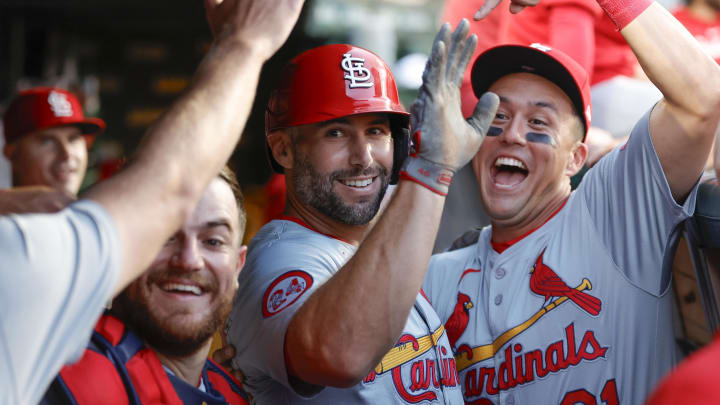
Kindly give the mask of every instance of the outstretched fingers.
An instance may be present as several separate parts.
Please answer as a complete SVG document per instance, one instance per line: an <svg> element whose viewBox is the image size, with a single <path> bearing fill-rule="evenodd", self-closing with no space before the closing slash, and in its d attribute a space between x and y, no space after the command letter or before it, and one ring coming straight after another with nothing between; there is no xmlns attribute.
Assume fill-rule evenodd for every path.
<svg viewBox="0 0 720 405"><path fill-rule="evenodd" d="M448 43L446 78L448 82L453 82L458 70L458 65L466 45L466 41L469 31L469 23L466 19L462 19L451 36L449 45Z"/></svg>
<svg viewBox="0 0 720 405"><path fill-rule="evenodd" d="M464 74L477 46L478 40L477 36L473 34L466 39L462 54L461 54L458 62L455 76L451 79L454 84L459 88L461 86Z"/></svg>
<svg viewBox="0 0 720 405"><path fill-rule="evenodd" d="M496 114L499 103L499 97L495 94L491 92L485 92L476 105L472 115L467 121L470 125L484 137L487 133L488 129L493 121Z"/></svg>
<svg viewBox="0 0 720 405"><path fill-rule="evenodd" d="M430 57L427 62L423 76L423 88L429 97L435 98L437 91L442 80L444 80L446 72L447 44L449 41L449 35L450 25L445 22L438 33L434 41Z"/></svg>

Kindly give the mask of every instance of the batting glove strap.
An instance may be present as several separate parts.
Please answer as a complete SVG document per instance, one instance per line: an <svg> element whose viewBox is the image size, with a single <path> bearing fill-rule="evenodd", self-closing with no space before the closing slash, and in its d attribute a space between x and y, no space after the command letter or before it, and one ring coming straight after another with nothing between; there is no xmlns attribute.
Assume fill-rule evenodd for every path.
<svg viewBox="0 0 720 405"><path fill-rule="evenodd" d="M399 174L400 178L415 182L440 195L446 196L454 174L454 170L446 166L435 163L418 156L410 156L404 161Z"/></svg>

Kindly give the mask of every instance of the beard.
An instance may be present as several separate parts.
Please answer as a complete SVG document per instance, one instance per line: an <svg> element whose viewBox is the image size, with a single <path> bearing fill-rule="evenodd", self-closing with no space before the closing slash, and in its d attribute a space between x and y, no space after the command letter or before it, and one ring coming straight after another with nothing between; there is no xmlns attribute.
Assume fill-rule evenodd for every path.
<svg viewBox="0 0 720 405"><path fill-rule="evenodd" d="M296 160L292 172L292 176L298 198L304 203L330 218L348 225L366 225L374 218L379 209L389 183L389 179L386 168L378 164L366 169L343 169L324 174L318 172L305 156L299 154L295 151ZM377 176L381 184L379 192L365 201L347 205L333 189L334 181L339 178L354 177L356 176Z"/></svg>
<svg viewBox="0 0 720 405"><path fill-rule="evenodd" d="M153 277L149 277L147 281L136 281L127 288L113 301L112 312L120 319L153 349L167 356L176 357L185 357L193 354L202 348L212 336L222 325L231 311L233 294L219 294L216 281L208 291L214 295L208 317L193 322L177 320L178 317L193 315L183 309L164 317L155 312L149 301L147 290L143 283L149 288L153 280L172 275L180 275L184 278L190 278L186 272L174 270L167 270Z"/></svg>

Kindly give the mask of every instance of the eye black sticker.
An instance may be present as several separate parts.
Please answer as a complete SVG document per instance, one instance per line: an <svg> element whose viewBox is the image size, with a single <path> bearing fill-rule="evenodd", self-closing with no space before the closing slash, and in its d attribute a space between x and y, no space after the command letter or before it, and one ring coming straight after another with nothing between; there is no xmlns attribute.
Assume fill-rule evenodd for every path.
<svg viewBox="0 0 720 405"><path fill-rule="evenodd" d="M557 146L555 139L549 135L542 133L530 132L525 135L527 141L530 142L545 144L553 147ZM503 133L503 129L499 127L492 126L488 128L487 136L498 136Z"/></svg>
<svg viewBox="0 0 720 405"><path fill-rule="evenodd" d="M556 142L549 134L530 132L526 134L526 138L528 142L532 142L546 144L552 147L556 147Z"/></svg>
<svg viewBox="0 0 720 405"><path fill-rule="evenodd" d="M487 133L487 136L498 136L503 132L502 128L498 127L490 126Z"/></svg>

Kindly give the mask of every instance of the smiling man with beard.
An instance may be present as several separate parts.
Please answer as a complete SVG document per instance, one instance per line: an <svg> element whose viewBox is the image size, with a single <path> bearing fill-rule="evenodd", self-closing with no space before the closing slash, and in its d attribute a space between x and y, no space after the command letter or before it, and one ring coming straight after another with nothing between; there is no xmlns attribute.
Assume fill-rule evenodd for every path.
<svg viewBox="0 0 720 405"><path fill-rule="evenodd" d="M246 247L241 245L245 224L245 216L240 189L234 174L227 167L210 184L192 214L183 225L167 242L145 273L126 288L113 302L112 308L97 324L90 344L80 362L63 368L46 395L44 404L74 403L79 404L149 403L178 404L184 403L229 404L247 404L247 398L239 383L207 358L212 336L220 327L229 313L237 285L237 277L245 261Z"/></svg>
<svg viewBox="0 0 720 405"><path fill-rule="evenodd" d="M454 171L465 164L479 147L498 101L489 93L478 103L474 115L466 122L460 113L459 88L464 70L476 44L476 38L467 36L468 24L465 20L451 36L448 24L439 32L424 77L424 86L413 108L415 151L408 157L409 114L400 106L394 79L387 65L371 51L350 45L329 45L309 50L292 60L270 98L265 118L270 161L275 170L286 174L287 200L285 216L264 226L250 243L247 266L239 278L241 294L237 294L228 323L228 339L236 348L233 366L245 374L245 387L258 404L332 403L367 404L432 401L449 404L463 404L447 334L430 304L419 290L438 228L445 196ZM398 184L381 218L377 215L389 184ZM417 369L429 378L417 380Z"/></svg>

